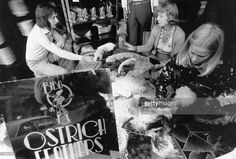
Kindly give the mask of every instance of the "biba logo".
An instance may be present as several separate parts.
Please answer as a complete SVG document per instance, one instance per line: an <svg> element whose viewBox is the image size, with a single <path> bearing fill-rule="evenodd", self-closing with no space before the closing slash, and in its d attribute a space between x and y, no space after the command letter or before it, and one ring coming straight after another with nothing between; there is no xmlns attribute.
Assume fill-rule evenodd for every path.
<svg viewBox="0 0 236 159"><path fill-rule="evenodd" d="M46 98L49 104L52 106L56 107L58 105L65 107L70 104L72 100L73 94L70 88L64 84L63 85L61 81L53 81L49 82L44 82L43 85L44 93L46 94Z"/></svg>
<svg viewBox="0 0 236 159"><path fill-rule="evenodd" d="M52 107L48 110L53 112L56 111L57 115L57 119L59 123L63 124L67 124L70 123L70 118L69 120L68 111L64 108L70 104L74 96L71 90L67 85L63 84L62 85L62 81L53 81L49 82L43 82L43 89L46 96L47 101Z"/></svg>

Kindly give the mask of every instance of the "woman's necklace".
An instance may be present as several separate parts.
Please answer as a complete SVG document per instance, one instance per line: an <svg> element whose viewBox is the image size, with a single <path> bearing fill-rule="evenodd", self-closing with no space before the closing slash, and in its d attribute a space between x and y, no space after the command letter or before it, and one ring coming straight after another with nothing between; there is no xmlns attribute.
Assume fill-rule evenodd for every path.
<svg viewBox="0 0 236 159"><path fill-rule="evenodd" d="M173 43L169 41L171 40L174 33L174 27L171 27L168 31L163 28L161 29L161 33L160 35L158 47L160 48L165 47L171 47L171 43Z"/></svg>
<svg viewBox="0 0 236 159"><path fill-rule="evenodd" d="M167 43L170 39L172 37L172 33L173 27L171 28L167 31L166 29L162 28L162 32L160 36L160 38L163 44Z"/></svg>

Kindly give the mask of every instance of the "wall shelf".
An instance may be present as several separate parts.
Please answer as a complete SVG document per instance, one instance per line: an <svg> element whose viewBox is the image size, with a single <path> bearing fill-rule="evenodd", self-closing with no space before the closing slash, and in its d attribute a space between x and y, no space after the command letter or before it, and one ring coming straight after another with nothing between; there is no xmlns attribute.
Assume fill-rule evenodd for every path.
<svg viewBox="0 0 236 159"><path fill-rule="evenodd" d="M99 6L95 6L91 4L92 0L90 3L86 3L86 1L87 0L82 0L78 3L72 2L72 0L61 0L61 2L65 19L67 30L72 39L76 44L81 45L91 44L94 45L97 43L101 45L104 43L109 42L116 42L116 33L118 26L118 0L113 1L109 1L113 4L110 6L112 7L112 11L113 17L108 18L100 19L99 18L99 13L97 13L98 17L98 19L94 20L81 21L75 20L74 19L75 22L72 21L72 17L77 15L78 14L72 15L72 12L75 12L75 9L71 9L77 5L78 7L82 9L86 7L88 11L93 7L94 7L98 10L99 10ZM111 24L111 30L106 33L100 35L98 31L98 35L92 38L91 39L86 37L85 34L91 29L94 24L97 24L103 26L101 27L106 27ZM110 0L100 0L103 1L108 1ZM85 5L87 6L83 6L82 4L87 4Z"/></svg>

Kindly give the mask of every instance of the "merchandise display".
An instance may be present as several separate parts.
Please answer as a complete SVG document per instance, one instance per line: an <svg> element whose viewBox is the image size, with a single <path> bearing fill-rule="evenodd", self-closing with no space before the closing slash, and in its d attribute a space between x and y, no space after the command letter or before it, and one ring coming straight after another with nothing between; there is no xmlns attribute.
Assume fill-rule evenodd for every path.
<svg viewBox="0 0 236 159"><path fill-rule="evenodd" d="M0 16L0 159L236 159L236 90L235 33L236 21L234 16L236 3L231 0L227 3L222 0L169 0L44 0L31 1L21 0L0 1L0 10L5 14Z"/></svg>
<svg viewBox="0 0 236 159"><path fill-rule="evenodd" d="M95 48L99 46L108 42L114 42L115 44L116 38L116 31L118 27L118 4L119 6L118 0L113 1L107 0L101 0L92 2L87 4L85 0L81 0L80 2L71 2L71 0L62 0L62 3L64 14L66 24L68 33L71 35L73 42L80 46L88 44L92 44ZM91 33L92 36L86 36ZM97 27L97 29L94 28Z"/></svg>
<svg viewBox="0 0 236 159"><path fill-rule="evenodd" d="M224 93L214 98L197 98L197 95L187 86L177 89L173 98L160 98L157 96L159 91L152 80L154 74L150 74L150 70L154 65L149 60L149 58L132 52L124 51L117 49L114 44L109 43L99 47L95 54L95 58L105 62L105 63L111 70L112 87L113 91L116 120L120 152L123 159L146 157L147 158L155 158L192 159L199 156L214 158L220 158L226 155L232 159L235 154L234 148L236 147L234 138L236 129L235 116L236 90L232 88ZM174 92L171 88L166 88L171 97ZM164 66L164 70L160 69L159 74L163 73L167 76L166 70ZM229 141L228 135L231 136Z"/></svg>
<svg viewBox="0 0 236 159"><path fill-rule="evenodd" d="M105 5L101 5L101 7L92 7L91 9L87 8L81 8L76 6L72 6L71 9L72 11L70 12L72 21L73 24L86 22L91 21L97 21L95 20L100 19L113 18L114 16L112 12L112 3L110 2ZM89 15L88 11L89 9L90 13Z"/></svg>

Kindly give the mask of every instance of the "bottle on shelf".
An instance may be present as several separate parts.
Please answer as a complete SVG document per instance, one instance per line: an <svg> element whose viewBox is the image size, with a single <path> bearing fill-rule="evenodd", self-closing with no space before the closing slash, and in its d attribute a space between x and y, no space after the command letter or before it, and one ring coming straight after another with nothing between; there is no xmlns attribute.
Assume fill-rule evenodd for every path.
<svg viewBox="0 0 236 159"><path fill-rule="evenodd" d="M106 18L105 7L106 6L104 1L102 0L100 0L100 4L99 13L100 17L98 18L103 19L105 19Z"/></svg>
<svg viewBox="0 0 236 159"><path fill-rule="evenodd" d="M91 20L97 20L97 14L95 6L94 8L93 6L90 10L91 16Z"/></svg>
<svg viewBox="0 0 236 159"><path fill-rule="evenodd" d="M77 15L76 22L80 22L83 21L82 9L78 7L77 6L76 11Z"/></svg>
<svg viewBox="0 0 236 159"><path fill-rule="evenodd" d="M76 12L72 11L71 12L71 17L72 23L76 23Z"/></svg>
<svg viewBox="0 0 236 159"><path fill-rule="evenodd" d="M113 17L112 10L112 3L108 0L106 2L106 10L107 16L108 18L112 18Z"/></svg>
<svg viewBox="0 0 236 159"><path fill-rule="evenodd" d="M89 20L89 15L87 11L87 8L83 8L82 11L83 22L84 20L85 22Z"/></svg>

